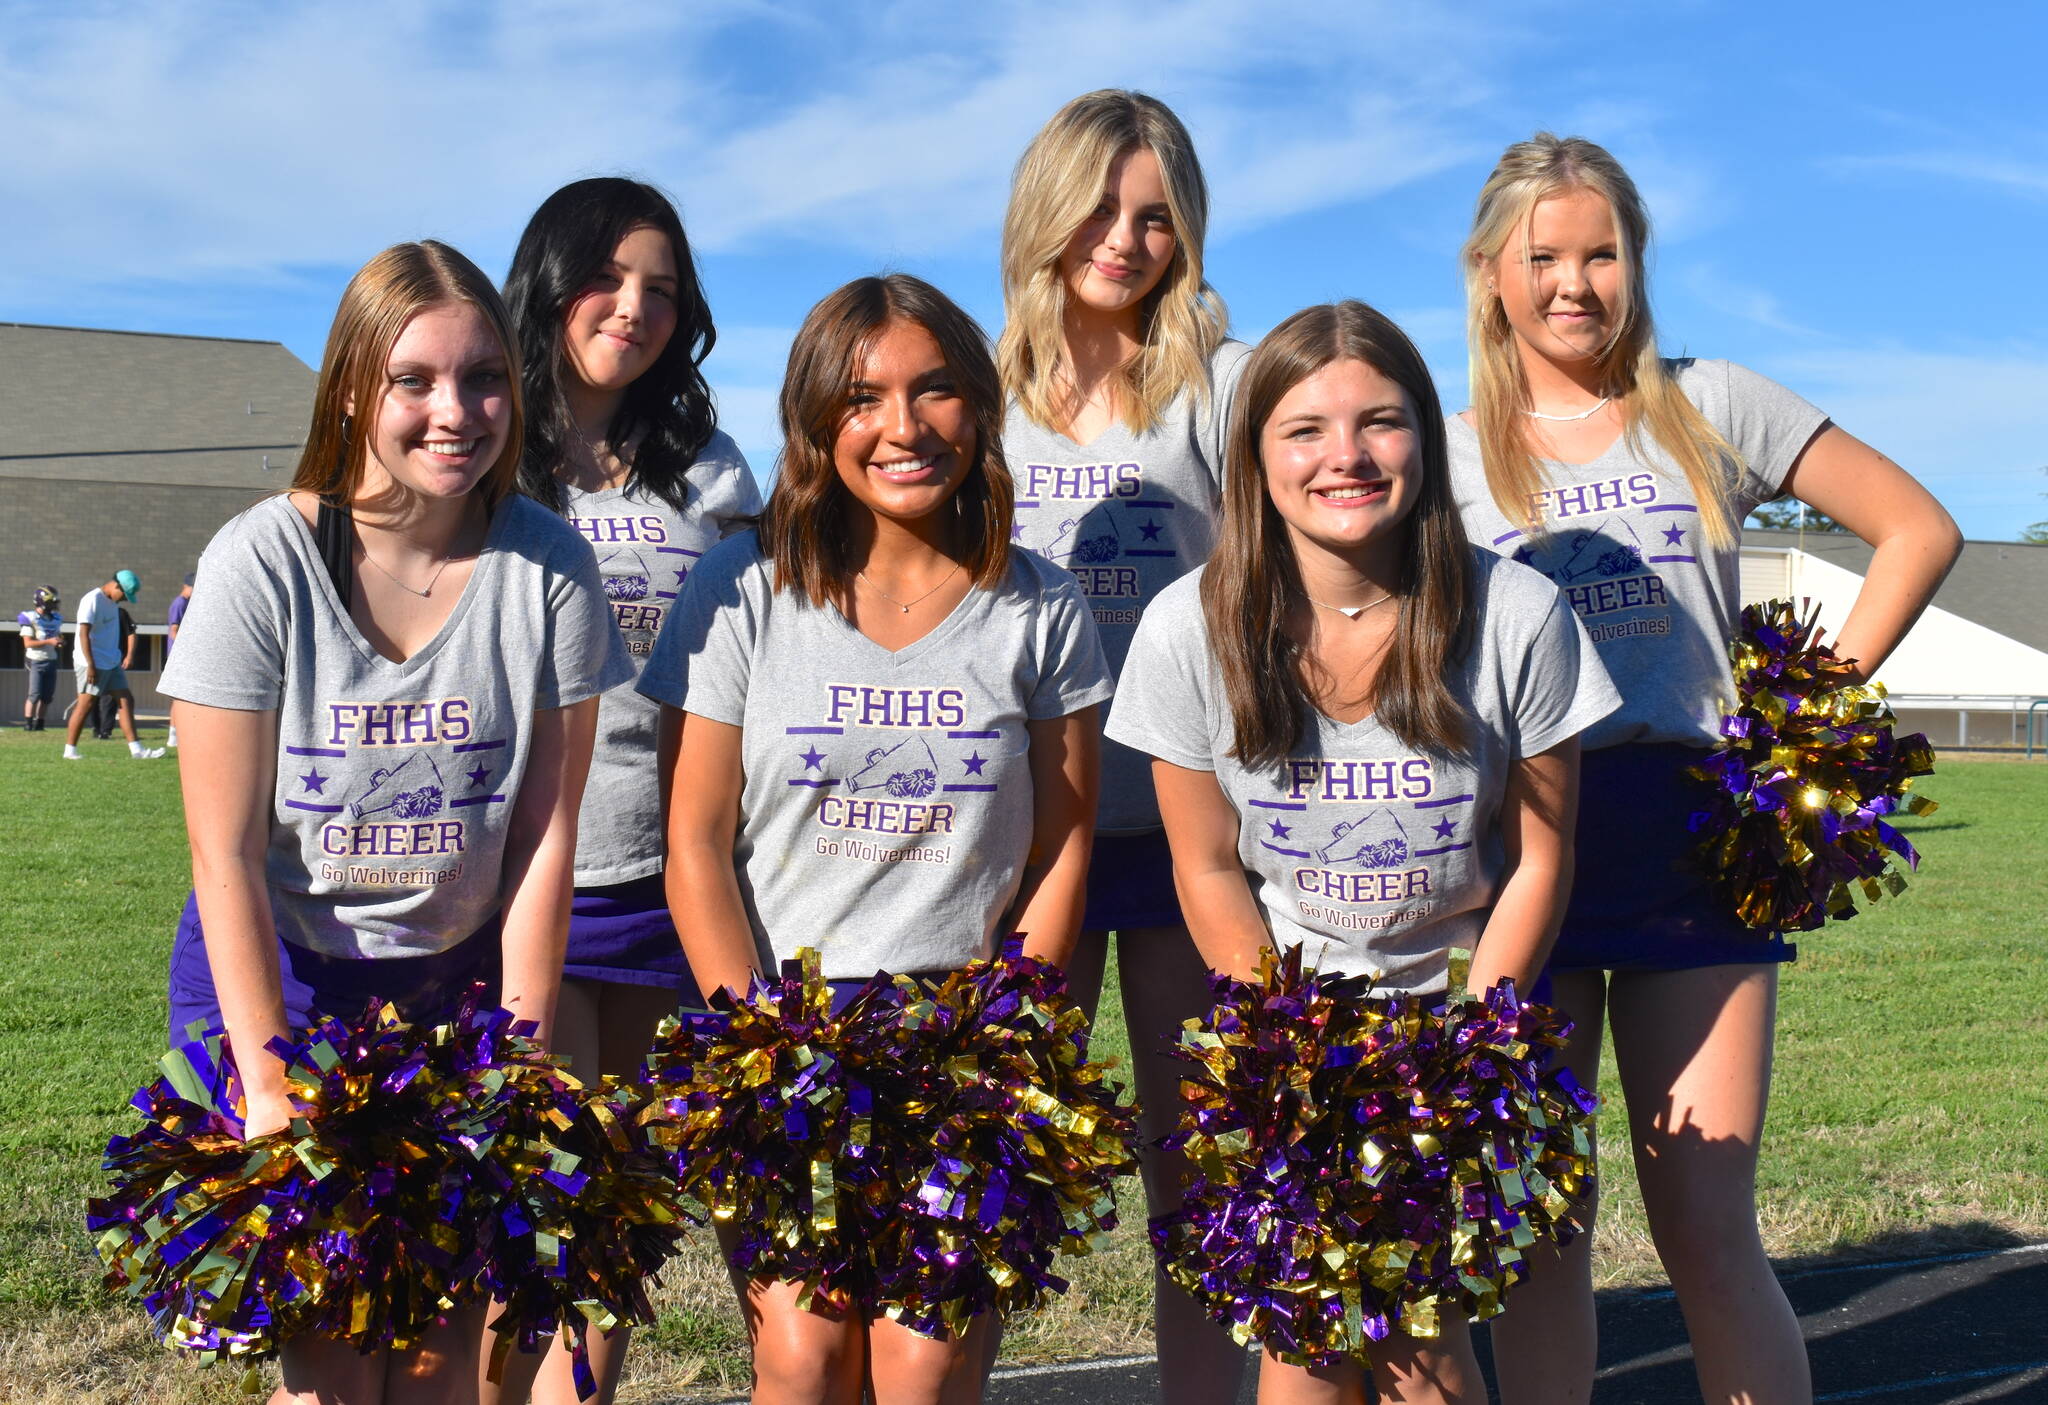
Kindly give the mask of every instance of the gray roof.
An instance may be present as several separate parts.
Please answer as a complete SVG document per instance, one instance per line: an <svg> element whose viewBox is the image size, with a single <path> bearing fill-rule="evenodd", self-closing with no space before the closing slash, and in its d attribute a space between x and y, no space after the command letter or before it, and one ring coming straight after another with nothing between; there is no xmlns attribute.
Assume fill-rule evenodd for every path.
<svg viewBox="0 0 2048 1405"><path fill-rule="evenodd" d="M0 322L0 477L246 488L259 493L287 482L305 434L316 377L279 342L107 331Z"/></svg>
<svg viewBox="0 0 2048 1405"><path fill-rule="evenodd" d="M1943 609L2037 649L2048 651L2048 545L1991 541L1969 541L1933 602ZM1861 576L1866 575L1874 550L1850 533L1804 532L1747 528L1743 533L1744 546L1797 548Z"/></svg>
<svg viewBox="0 0 2048 1405"><path fill-rule="evenodd" d="M160 624L180 579L221 524L254 500L288 486L302 444L317 377L278 342L106 331L0 322L0 563L0 621L27 607L30 589L46 583L59 589L68 621L79 596L123 566L139 571L145 587L134 618L142 625Z"/></svg>

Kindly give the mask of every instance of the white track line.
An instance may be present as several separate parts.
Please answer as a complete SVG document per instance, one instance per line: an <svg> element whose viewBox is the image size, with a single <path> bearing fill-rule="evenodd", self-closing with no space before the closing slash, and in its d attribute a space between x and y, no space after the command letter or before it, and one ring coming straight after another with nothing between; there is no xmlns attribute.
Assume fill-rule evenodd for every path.
<svg viewBox="0 0 2048 1405"><path fill-rule="evenodd" d="M1065 1374L1072 1374L1144 1366L1157 1363L1153 1354L1072 1362L1057 1362L998 1370L990 1377L993 1382ZM749 1405L743 1397L713 1403L713 1405ZM683 1405L683 1397L677 1397L672 1401L664 1401L661 1405Z"/></svg>

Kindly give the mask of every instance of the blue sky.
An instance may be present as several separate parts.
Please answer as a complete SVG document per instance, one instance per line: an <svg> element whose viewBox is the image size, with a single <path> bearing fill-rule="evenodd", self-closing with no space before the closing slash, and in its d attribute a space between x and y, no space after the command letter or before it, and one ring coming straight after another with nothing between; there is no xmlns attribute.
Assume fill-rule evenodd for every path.
<svg viewBox="0 0 2048 1405"><path fill-rule="evenodd" d="M726 424L765 477L775 449L772 401L790 331L810 304L844 279L887 266L927 276L998 328L997 235L1011 165L1031 134L1067 96L1101 85L1139 86L1173 103L1193 129L1213 186L1210 274L1249 340L1306 302L1359 295L1401 319L1437 368L1447 402L1462 403L1465 375L1455 255L1479 184L1503 145L1541 127L1593 137L1617 152L1649 196L1659 233L1652 288L1666 351L1733 358L1786 382L1928 481L1973 538L2009 538L2048 511L2048 107L2037 98L2048 11L2029 5L1556 4L1548 6L1271 0L1130 5L720 0L667 3L15 3L0 1L0 319L276 339L315 364L334 303L351 270L385 243L432 234L501 275L526 215L556 185L589 173L636 172L675 193L696 244L721 334L710 368Z"/></svg>

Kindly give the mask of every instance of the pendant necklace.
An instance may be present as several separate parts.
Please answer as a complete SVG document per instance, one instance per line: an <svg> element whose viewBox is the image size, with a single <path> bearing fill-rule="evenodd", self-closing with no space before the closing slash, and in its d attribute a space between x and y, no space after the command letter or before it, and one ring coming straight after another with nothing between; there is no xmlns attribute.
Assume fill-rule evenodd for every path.
<svg viewBox="0 0 2048 1405"><path fill-rule="evenodd" d="M1393 598L1393 593L1389 592L1374 600L1360 606L1350 607L1329 604L1308 596L1303 591L1303 597L1312 604L1324 609L1333 611L1354 620L1364 612L1388 601Z"/></svg>
<svg viewBox="0 0 2048 1405"><path fill-rule="evenodd" d="M902 602L883 590L865 575L864 570L856 570L857 578L871 590L892 604L897 605L903 614L908 614L912 608L947 584L960 569L960 564L956 562L951 570L935 585L908 603Z"/></svg>

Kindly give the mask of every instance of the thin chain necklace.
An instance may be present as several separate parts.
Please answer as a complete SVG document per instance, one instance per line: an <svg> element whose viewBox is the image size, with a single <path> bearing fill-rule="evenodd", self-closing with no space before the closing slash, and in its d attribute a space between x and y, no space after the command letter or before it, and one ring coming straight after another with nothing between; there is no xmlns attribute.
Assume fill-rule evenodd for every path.
<svg viewBox="0 0 2048 1405"><path fill-rule="evenodd" d="M1531 418L1548 422L1573 422L1582 421L1589 418L1609 403L1613 396L1609 395L1603 397L1588 409L1575 414L1549 414L1526 408L1522 413Z"/></svg>
<svg viewBox="0 0 2048 1405"><path fill-rule="evenodd" d="M1393 598L1393 592L1387 592L1380 597L1363 605L1352 607L1340 606L1326 603L1306 595L1305 590L1302 597L1315 606L1341 614L1350 619L1355 619L1364 612L1384 603Z"/></svg>
<svg viewBox="0 0 2048 1405"><path fill-rule="evenodd" d="M396 576L372 557L365 544L363 548L364 560L374 567L390 581L406 592L421 598L429 598L432 590L449 564L458 558L452 556L444 557L425 587L417 588L411 586Z"/></svg>
<svg viewBox="0 0 2048 1405"><path fill-rule="evenodd" d="M898 606L902 613L908 614L913 606L917 605L947 584L960 569L960 563L956 562L951 570L935 585L908 603L904 603L882 589L866 576L864 570L856 570L857 578L871 590L889 602Z"/></svg>

